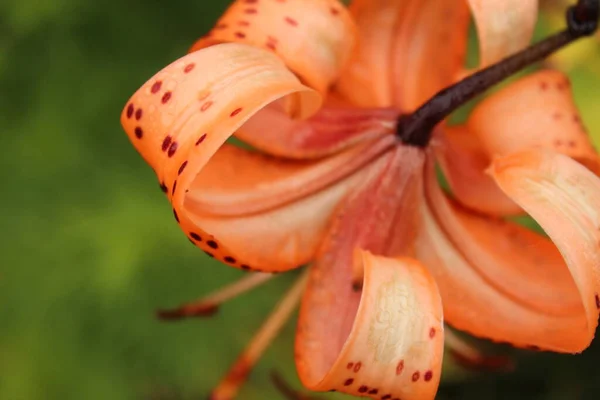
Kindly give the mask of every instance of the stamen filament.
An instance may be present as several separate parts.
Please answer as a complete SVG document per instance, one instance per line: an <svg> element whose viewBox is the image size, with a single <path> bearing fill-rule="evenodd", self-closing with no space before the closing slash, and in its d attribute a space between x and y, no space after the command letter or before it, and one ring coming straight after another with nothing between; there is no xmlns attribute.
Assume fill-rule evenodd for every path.
<svg viewBox="0 0 600 400"><path fill-rule="evenodd" d="M475 73L441 91L411 114L401 116L398 122L397 135L406 144L424 148L428 145L435 127L453 112L468 101L498 83L528 66L545 58L565 46L580 38L590 35L597 29L599 0L579 0L577 5L570 7L567 12L567 29L540 42L497 63Z"/></svg>
<svg viewBox="0 0 600 400"><path fill-rule="evenodd" d="M174 309L166 310L158 310L157 315L160 319L170 320L174 320L192 317L204 317L212 315L217 312L220 305L227 301L261 285L274 277L274 275L269 273L251 273L236 281L196 301L184 304Z"/></svg>
<svg viewBox="0 0 600 400"><path fill-rule="evenodd" d="M243 352L239 356L223 379L213 391L208 399L212 400L232 400L235 396L251 371L253 367L290 317L298 304L307 282L308 274L306 270L302 275L280 301L272 313L264 323Z"/></svg>

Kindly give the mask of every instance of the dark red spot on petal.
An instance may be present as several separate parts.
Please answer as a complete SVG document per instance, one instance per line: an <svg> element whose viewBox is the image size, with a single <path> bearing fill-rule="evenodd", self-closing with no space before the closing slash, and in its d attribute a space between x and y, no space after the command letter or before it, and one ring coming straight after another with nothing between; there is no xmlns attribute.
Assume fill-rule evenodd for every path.
<svg viewBox="0 0 600 400"><path fill-rule="evenodd" d="M171 143L172 138L170 136L166 136L163 141L162 144L161 148L164 153L165 150L166 152L169 147Z"/></svg>
<svg viewBox="0 0 600 400"><path fill-rule="evenodd" d="M351 378L347 379L344 383L344 386L349 386L353 384L354 380L353 378Z"/></svg>
<svg viewBox="0 0 600 400"><path fill-rule="evenodd" d="M599 310L600 308L600 296L597 294L595 294L595 300L596 306Z"/></svg>
<svg viewBox="0 0 600 400"><path fill-rule="evenodd" d="M173 94L169 91L170 92L165 92L161 100L162 103L165 104L171 99L172 95Z"/></svg>
<svg viewBox="0 0 600 400"><path fill-rule="evenodd" d="M215 241L211 240L209 240L208 242L207 240L207 245L212 248L214 249L218 249L218 245Z"/></svg>
<svg viewBox="0 0 600 400"><path fill-rule="evenodd" d="M163 183L160 184L160 189L165 193L167 193L168 189L166 185Z"/></svg>
<svg viewBox="0 0 600 400"><path fill-rule="evenodd" d="M387 395L382 396L381 400L388 400L392 398L392 395L391 394L387 394Z"/></svg>
<svg viewBox="0 0 600 400"><path fill-rule="evenodd" d="M126 111L127 118L131 118L134 112L134 108L133 104L130 103L127 108L127 113Z"/></svg>
<svg viewBox="0 0 600 400"><path fill-rule="evenodd" d="M227 263L235 264L236 263L236 259L230 256L226 256L225 258L224 256L224 261Z"/></svg>
<svg viewBox="0 0 600 400"><path fill-rule="evenodd" d="M368 393L368 394L372 394L373 395L378 394L379 390L375 388L376 389L371 389Z"/></svg>
<svg viewBox="0 0 600 400"><path fill-rule="evenodd" d="M137 127L134 129L134 133L137 138L140 139L143 137L143 131L141 127Z"/></svg>
<svg viewBox="0 0 600 400"><path fill-rule="evenodd" d="M212 106L213 102L212 101L208 101L206 102L202 105L200 110L202 111L200 112L204 112L205 111Z"/></svg>
<svg viewBox="0 0 600 400"><path fill-rule="evenodd" d="M174 155L178 148L178 143L176 142L172 142L169 147L167 155L169 156L167 157L171 157Z"/></svg>
<svg viewBox="0 0 600 400"><path fill-rule="evenodd" d="M353 368L354 364L353 362L349 362L347 365L347 369L351 370Z"/></svg>
<svg viewBox="0 0 600 400"><path fill-rule="evenodd" d="M243 264L240 267L241 269L246 270L251 270L251 267L249 265Z"/></svg>
<svg viewBox="0 0 600 400"><path fill-rule="evenodd" d="M151 92L152 94L156 94L161 88L162 85L162 81L157 81L152 85L151 89Z"/></svg>
<svg viewBox="0 0 600 400"><path fill-rule="evenodd" d="M179 218L177 213L175 209L173 209L173 214L175 219L179 224Z"/></svg>
<svg viewBox="0 0 600 400"><path fill-rule="evenodd" d="M285 17L284 19L286 23L288 23L290 25L295 27L298 26L298 22L294 19L290 17Z"/></svg>
<svg viewBox="0 0 600 400"><path fill-rule="evenodd" d="M233 34L238 38L242 39L246 37L246 34L242 32L238 31Z"/></svg>
<svg viewBox="0 0 600 400"><path fill-rule="evenodd" d="M339 10L336 8L332 7L331 6L330 11L332 15L337 15L339 14Z"/></svg>
<svg viewBox="0 0 600 400"><path fill-rule="evenodd" d="M178 175L181 175L185 169L188 163L187 159L186 161L183 162L179 168L178 173Z"/></svg>
<svg viewBox="0 0 600 400"><path fill-rule="evenodd" d="M187 65L186 65L184 69L184 73L188 73L192 71L194 69L195 65L195 63L191 63Z"/></svg>
<svg viewBox="0 0 600 400"><path fill-rule="evenodd" d="M233 117L239 114L242 110L242 108L239 108L235 110L230 114L230 117Z"/></svg>
<svg viewBox="0 0 600 400"><path fill-rule="evenodd" d="M366 393L368 391L368 387L364 385L362 386L360 386L358 390L359 393Z"/></svg>
<svg viewBox="0 0 600 400"><path fill-rule="evenodd" d="M141 108L136 111L135 116L136 120L138 120L138 121L142 118L143 112Z"/></svg>
<svg viewBox="0 0 600 400"><path fill-rule="evenodd" d="M207 135L206 133L204 134L196 141L195 145L198 146L200 144L206 139Z"/></svg>
<svg viewBox="0 0 600 400"><path fill-rule="evenodd" d="M175 180L172 188L172 194L173 196L176 190L177 184L177 180Z"/></svg>
<svg viewBox="0 0 600 400"><path fill-rule="evenodd" d="M433 326L430 330L429 335L430 338L434 338L436 334L436 330Z"/></svg>
<svg viewBox="0 0 600 400"><path fill-rule="evenodd" d="M404 360L400 360L398 364L397 363L396 371L396 375L400 375L403 372L404 368Z"/></svg>
<svg viewBox="0 0 600 400"><path fill-rule="evenodd" d="M431 371L427 371L424 375L424 380L428 382L429 381L431 380L433 376L433 372Z"/></svg>
<svg viewBox="0 0 600 400"><path fill-rule="evenodd" d="M420 376L420 372L418 371L417 371L413 373L412 377L412 381L415 382L419 380Z"/></svg>
<svg viewBox="0 0 600 400"><path fill-rule="evenodd" d="M206 255L212 258L214 258L214 254L211 253L205 250L203 250Z"/></svg>
<svg viewBox="0 0 600 400"><path fill-rule="evenodd" d="M202 239L200 235L194 232L190 232L190 237L195 240L198 241L202 241Z"/></svg>
<svg viewBox="0 0 600 400"><path fill-rule="evenodd" d="M227 28L228 26L227 24L223 23L222 23L218 25L214 28L217 29L222 30Z"/></svg>
<svg viewBox="0 0 600 400"><path fill-rule="evenodd" d="M359 362L355 364L354 369L353 369L355 373L359 372L362 366L362 364L363 363Z"/></svg>

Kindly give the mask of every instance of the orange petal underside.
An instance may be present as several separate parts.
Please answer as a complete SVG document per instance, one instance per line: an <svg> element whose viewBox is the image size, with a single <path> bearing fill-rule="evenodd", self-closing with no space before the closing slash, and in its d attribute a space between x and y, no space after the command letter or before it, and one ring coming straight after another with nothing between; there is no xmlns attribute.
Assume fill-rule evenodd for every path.
<svg viewBox="0 0 600 400"><path fill-rule="evenodd" d="M173 63L157 74L137 91L123 111L121 121L133 144L155 171L172 204L175 217L185 232L195 244L219 259L239 268L247 268L251 262L266 261L251 252L238 254L227 247L228 234L233 245L240 246L242 233L234 228L242 223L217 225L224 236L218 237L209 228L213 228L209 217L206 227L199 224L204 220L188 208L187 195L199 172L227 139L255 113L270 103L287 96L293 116L309 117L319 107L319 95L301 84L295 76L287 70L279 58L267 51L242 44L220 44L188 55ZM296 248L307 242L314 247L318 241L316 237L326 222L316 223L313 229L309 229L312 221L305 221L294 228L307 230L300 239L281 231L284 224L275 229L277 218L287 218L279 212L276 218L271 215L266 218L272 223L267 226L259 220L247 220L247 230L252 231L251 221L271 235L277 232L273 245L282 246L274 251L278 256L276 262L249 266L268 271L292 268L305 261L310 250L300 253ZM334 208L337 197L343 195L343 182L333 191L318 198L308 199L304 206ZM315 218L324 216L316 209ZM301 216L297 215L296 220L300 223Z"/></svg>
<svg viewBox="0 0 600 400"><path fill-rule="evenodd" d="M596 173L600 173L600 162L585 129L573 100L568 78L560 72L547 70L528 75L481 102L472 113L467 123L467 128L480 138L482 145L489 157L507 155L513 152L533 148L545 148L565 154L583 163Z"/></svg>
<svg viewBox="0 0 600 400"><path fill-rule="evenodd" d="M480 46L480 64L482 68L490 65L526 47L531 39L537 18L538 6L538 0L467 0L470 6L475 19Z"/></svg>
<svg viewBox="0 0 600 400"><path fill-rule="evenodd" d="M359 28L359 49L354 54L349 67L342 76L338 85L339 91L356 104L361 106L378 107L393 106L408 111L415 109L431 96L454 81L463 65L466 48L466 38L468 23L468 9L465 2L453 0L414 0L400 1L378 0L354 0L350 8Z"/></svg>
<svg viewBox="0 0 600 400"><path fill-rule="evenodd" d="M417 253L420 260L427 265L437 281L444 304L445 317L450 324L475 335L523 347L532 347L561 352L579 352L586 348L592 340L600 307L598 269L600 254L598 243L598 215L594 210L600 199L600 180L582 166L564 155L531 151L497 160L491 170L500 187L544 228L554 242L514 224L469 213L446 200L431 178L427 183L429 204L423 207L424 227L417 245Z"/></svg>
<svg viewBox="0 0 600 400"><path fill-rule="evenodd" d="M297 0L275 1L256 1L238 0L232 4L207 37L201 39L191 48L192 52L216 43L229 42L246 43L272 51L284 60L287 66L300 77L308 85L325 94L329 85L334 81L348 60L355 43L355 26L345 6L337 0Z"/></svg>
<svg viewBox="0 0 600 400"><path fill-rule="evenodd" d="M321 309L304 309L303 313L319 313L321 317L330 317L320 321L321 331L317 335L330 338L325 342L315 341L311 334L315 334L314 328L308 325L314 318L300 319L296 344L298 372L305 386L312 390L323 391L334 390L358 396L376 399L390 399L423 400L434 399L440 379L443 351L443 321L441 301L434 281L424 267L412 259L396 259L374 256L366 251L356 250L353 263L359 263L364 271L362 296L357 295L360 304L353 305L354 314L348 315L334 306L335 298L344 297L343 290L321 293ZM346 329L341 333L331 327L331 322L344 316L350 317L345 320ZM314 285L322 285L318 277L313 273Z"/></svg>
<svg viewBox="0 0 600 400"><path fill-rule="evenodd" d="M494 181L485 171L490 165L490 158L484 150L478 138L470 133L463 125L454 127L446 127L438 138L439 142L434 147L436 157L451 188L453 196L463 205L473 210L486 214L500 216L519 214L523 213L522 209L503 193Z"/></svg>

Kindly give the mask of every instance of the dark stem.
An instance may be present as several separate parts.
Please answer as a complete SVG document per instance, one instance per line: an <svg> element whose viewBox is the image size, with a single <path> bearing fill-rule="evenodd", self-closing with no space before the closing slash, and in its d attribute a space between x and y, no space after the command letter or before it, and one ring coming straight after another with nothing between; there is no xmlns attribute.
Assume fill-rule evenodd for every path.
<svg viewBox="0 0 600 400"><path fill-rule="evenodd" d="M569 8L566 13L567 29L544 40L520 52L482 70L441 91L411 114L401 116L398 122L396 134L404 144L425 148L428 145L436 125L442 121L462 105L491 87L528 66L545 58L565 46L580 38L593 34L598 26L599 5L600 0L579 0L577 4Z"/></svg>

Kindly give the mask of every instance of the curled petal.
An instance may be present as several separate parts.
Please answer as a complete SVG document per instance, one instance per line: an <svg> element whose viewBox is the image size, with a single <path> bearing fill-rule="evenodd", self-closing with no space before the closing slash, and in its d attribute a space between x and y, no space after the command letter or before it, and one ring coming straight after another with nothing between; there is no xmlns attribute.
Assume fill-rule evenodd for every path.
<svg viewBox="0 0 600 400"><path fill-rule="evenodd" d="M538 6L538 0L467 0L473 13L478 33L480 48L480 64L481 68L491 65L510 55L519 51L526 47L531 39L537 18Z"/></svg>
<svg viewBox="0 0 600 400"><path fill-rule="evenodd" d="M192 241L204 250L224 261L241 268L248 267L248 261L258 261L256 254L245 254L238 255L223 242L228 237L218 238L209 230L201 226L186 203L188 191L201 170L224 142L246 121L258 111L270 103L287 96L292 114L298 117L309 117L319 105L319 95L303 85L284 65L278 57L264 50L241 44L220 44L188 55L170 65L156 75L136 92L122 113L121 121L133 144L155 171L160 181L166 189L172 205L175 218ZM280 257L272 264L254 266L269 271L292 268L305 261L310 250L299 257L294 248L303 242L280 230L275 242L285 250L275 252ZM314 206L318 204L333 208L337 197L344 191L337 187L337 195L330 193L304 204ZM320 222L309 234L320 232L326 222ZM269 219L273 223L263 229L273 234L275 219ZM312 222L304 221L302 227L310 226ZM240 243L239 235L233 242ZM225 226L225 234L231 231ZM259 240L258 233L254 240ZM310 242L318 242L313 238Z"/></svg>
<svg viewBox="0 0 600 400"><path fill-rule="evenodd" d="M526 151L495 160L490 171L502 189L521 206L539 223L556 245L562 256L571 275L582 302L583 310L578 315L578 325L586 328L581 330L569 329L570 336L563 339L572 346L565 346L565 350L574 352L581 351L587 347L593 338L598 322L598 314L600 307L600 248L599 244L600 214L597 207L600 202L600 179L578 163L566 156L548 151Z"/></svg>
<svg viewBox="0 0 600 400"><path fill-rule="evenodd" d="M355 26L345 6L337 0L297 0L275 1L254 1L238 0L232 4L207 37L201 39L192 47L191 52L217 43L228 42L246 43L272 51L282 58L288 67L300 77L308 85L324 94L347 62L355 43Z"/></svg>
<svg viewBox="0 0 600 400"><path fill-rule="evenodd" d="M426 399L434 396L439 378L443 327L440 305L435 284L419 264L409 259L400 260L372 256L370 252L385 255L408 254L415 233L416 213L422 191L421 183L424 158L422 150L410 147L398 147L384 155L372 166L369 177L359 184L338 208L328 235L311 270L308 286L303 298L296 342L297 368L302 381L309 389L322 391L334 389L352 394L380 398ZM353 275L360 276L360 283L353 282Z"/></svg>
<svg viewBox="0 0 600 400"><path fill-rule="evenodd" d="M600 199L600 181L584 167L565 156L551 153L531 151L509 156L494 163L491 172L501 188L545 229L554 243L546 238L515 224L470 213L448 201L435 185L431 172L427 185L428 205L423 208L424 226L416 246L418 258L429 267L438 283L443 301L446 319L452 325L475 335L527 348L535 348L563 352L580 352L590 344L597 323L598 311L596 303L597 262L600 257L597 229L588 213Z"/></svg>
<svg viewBox="0 0 600 400"><path fill-rule="evenodd" d="M441 303L435 282L424 267L413 259L394 259L375 256L366 251L357 250L353 262L362 264L365 273L362 294L355 317L342 309L336 310L324 296L321 306L327 310L305 308L301 314L318 313L323 317L336 318L349 317L350 330L339 334L334 330L327 330L319 334L332 337L325 343L314 341L310 335L308 321L301 318L297 338L297 366L302 381L310 390L325 391L334 389L349 394L377 399L393 399L398 398L420 400L434 399L440 379L443 351L443 320ZM313 274L311 284L319 285L317 274ZM321 323L325 329L330 323L324 319ZM333 292L329 296L341 295Z"/></svg>
<svg viewBox="0 0 600 400"><path fill-rule="evenodd" d="M534 148L546 148L565 154L579 161L596 173L600 173L600 161L585 130L573 99L568 78L560 72L547 70L528 75L491 96L478 105L469 118L467 125L472 134L477 135L489 157L507 155L513 152Z"/></svg>
<svg viewBox="0 0 600 400"><path fill-rule="evenodd" d="M490 166L490 158L483 148L479 139L463 126L446 127L437 138L437 142L433 147L438 161L451 188L453 196L464 206L481 213L498 216L513 215L523 213L522 209L503 193L494 181L485 171Z"/></svg>
<svg viewBox="0 0 600 400"><path fill-rule="evenodd" d="M354 0L350 8L359 28L359 47L352 57L350 65L340 79L338 85L339 91L356 104L367 107L378 107L393 106L408 111L413 110L438 91L452 83L463 66L467 42L468 8L465 2L453 0L411 0L401 1L379 0Z"/></svg>

